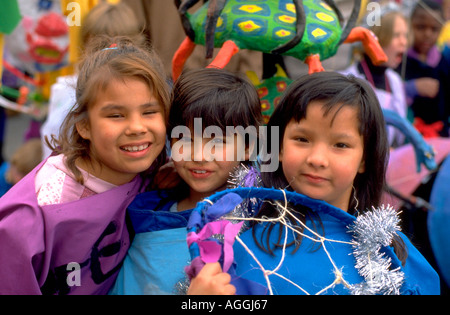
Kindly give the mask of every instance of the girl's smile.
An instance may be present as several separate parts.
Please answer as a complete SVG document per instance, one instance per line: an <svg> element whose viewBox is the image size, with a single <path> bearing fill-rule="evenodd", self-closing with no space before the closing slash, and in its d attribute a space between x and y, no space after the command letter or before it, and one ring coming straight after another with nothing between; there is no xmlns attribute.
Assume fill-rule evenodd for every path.
<svg viewBox="0 0 450 315"><path fill-rule="evenodd" d="M130 78L123 81L115 80L110 83L105 90L98 93L96 100L91 106L87 122L77 124L80 135L90 141L90 146L95 163L91 165L82 161L77 162L79 166L102 179L118 185L128 182L139 173L148 169L164 147L165 143L165 134L164 111L163 106L157 102L146 83L140 80Z"/></svg>
<svg viewBox="0 0 450 315"><path fill-rule="evenodd" d="M195 205L197 201L212 194L217 191L226 188L227 180L230 173L240 163L236 158L236 153L239 146L243 147L243 139L237 135L231 137L218 137L214 139L204 138L200 137L195 140L190 138L183 138L178 141L182 141L185 145L176 150L174 145L177 141L174 141L172 148L172 156L176 155L183 158L174 158L174 164L180 177L187 183L190 188L190 199L196 200L187 206L187 199L179 203L179 208L187 209ZM213 139L216 145L212 151L208 150L208 147ZM201 144L197 148L194 143L196 141ZM226 157L234 157L228 161Z"/></svg>
<svg viewBox="0 0 450 315"><path fill-rule="evenodd" d="M306 177L305 178L309 183L314 184L321 184L329 180L323 177L306 173L302 173L304 174L300 174L300 176Z"/></svg>
<svg viewBox="0 0 450 315"><path fill-rule="evenodd" d="M190 169L191 174L194 178L203 179L208 177L212 175L213 173L214 172L203 169Z"/></svg>

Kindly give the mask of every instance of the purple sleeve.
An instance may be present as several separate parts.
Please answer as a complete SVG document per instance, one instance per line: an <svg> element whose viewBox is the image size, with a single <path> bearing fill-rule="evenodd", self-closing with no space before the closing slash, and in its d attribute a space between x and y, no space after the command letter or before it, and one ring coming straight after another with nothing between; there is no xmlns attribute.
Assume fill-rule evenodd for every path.
<svg viewBox="0 0 450 315"><path fill-rule="evenodd" d="M0 290L0 294L41 294L40 286L44 283L38 283L44 281L39 279L41 275L39 271L43 269L44 259L43 260L44 244L44 229L42 216L38 207L34 207L26 202L26 194L19 195L18 187L13 187L13 191L10 191L0 199ZM44 280L46 275L42 275Z"/></svg>

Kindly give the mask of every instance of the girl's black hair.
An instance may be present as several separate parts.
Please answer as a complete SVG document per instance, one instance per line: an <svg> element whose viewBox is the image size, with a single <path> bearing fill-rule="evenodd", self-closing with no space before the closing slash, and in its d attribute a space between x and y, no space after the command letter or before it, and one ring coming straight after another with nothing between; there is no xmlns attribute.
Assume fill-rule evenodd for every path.
<svg viewBox="0 0 450 315"><path fill-rule="evenodd" d="M224 69L214 68L201 68L183 72L174 84L171 95L171 104L168 121L167 134L171 140L173 128L180 126L193 127L194 118L201 118L202 128L213 126L219 127L225 134L227 127L243 127L245 144L249 148L251 138L255 141L253 149L257 148L258 131L255 135L252 131L257 131L263 123L260 101L256 88L246 77L239 73L234 73ZM177 189L177 198L182 198L190 191L183 182ZM243 164L250 163L243 160ZM251 135L245 132L253 133Z"/></svg>
<svg viewBox="0 0 450 315"><path fill-rule="evenodd" d="M419 0L413 8L410 15L411 20L419 10L427 10L427 9L438 12L440 17L444 20L444 17L441 5L435 1L431 0Z"/></svg>
<svg viewBox="0 0 450 315"><path fill-rule="evenodd" d="M238 73L233 73L223 69L213 68L205 68L187 71L182 74L179 79L175 82L171 96L171 105L169 117L168 132L169 138L173 128L180 125L191 127L194 118L202 118L202 125L204 128L208 126L217 126L225 131L227 126L240 126L244 127L253 126L257 128L262 124L262 118L260 102L256 89L249 81L246 77Z"/></svg>
<svg viewBox="0 0 450 315"><path fill-rule="evenodd" d="M306 116L306 111L309 104L314 101L323 101L325 115L333 108L347 106L357 109L359 124L359 131L363 138L364 150L363 157L365 171L356 175L354 182L355 191L349 202L349 209L345 209L351 214L355 213L356 199L359 201L358 212L364 212L380 205L383 191L385 187L385 176L389 154L389 148L383 113L377 98L372 88L364 81L353 76L345 76L335 72L321 72L303 76L290 84L271 117L267 126L267 138L272 140L271 133L274 128L278 128L278 136L279 150L281 151L283 145L282 141L287 124L292 120L298 122ZM276 171L272 172L261 172L263 186L291 190L285 177L280 163ZM270 203L264 203L256 217L271 217L278 216L278 210ZM309 217L321 225L319 218L313 218L310 209L291 205L299 214L298 219L304 222ZM262 243L255 239L261 248L271 253L268 235L274 226L267 228L266 241ZM400 259L406 258L399 240L393 243L398 249ZM296 248L300 245L301 235L297 233ZM270 140L267 144L267 152L271 154ZM275 151L271 156L278 156ZM292 219L292 224L297 224ZM262 233L261 239L266 234ZM253 231L255 237L255 227ZM280 241L282 229L280 232ZM297 228L302 229L299 225Z"/></svg>

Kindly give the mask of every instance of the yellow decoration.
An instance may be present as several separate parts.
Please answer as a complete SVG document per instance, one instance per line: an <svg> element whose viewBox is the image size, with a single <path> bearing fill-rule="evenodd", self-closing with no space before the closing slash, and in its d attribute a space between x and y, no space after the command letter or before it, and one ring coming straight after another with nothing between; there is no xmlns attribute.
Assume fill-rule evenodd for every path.
<svg viewBox="0 0 450 315"><path fill-rule="evenodd" d="M322 12L318 12L317 14L316 12L316 17L320 20L326 22L330 22L334 21L334 18L331 16L327 14Z"/></svg>
<svg viewBox="0 0 450 315"><path fill-rule="evenodd" d="M279 20L281 20L283 22L287 23L291 23L291 24L295 23L296 19L295 17L285 15L281 15L280 17L279 15Z"/></svg>
<svg viewBox="0 0 450 315"><path fill-rule="evenodd" d="M292 3L288 4L286 4L286 10L287 10L295 14L296 13L296 9L294 4Z"/></svg>
<svg viewBox="0 0 450 315"><path fill-rule="evenodd" d="M251 20L249 21L245 21L238 24L239 28L245 32L250 32L255 30L261 28L261 27L257 25L252 21Z"/></svg>
<svg viewBox="0 0 450 315"><path fill-rule="evenodd" d="M315 30L310 33L315 37L319 37L328 34L325 31L319 28L316 28Z"/></svg>
<svg viewBox="0 0 450 315"><path fill-rule="evenodd" d="M320 5L324 8L329 11L333 11L333 10L329 5L324 2L321 2Z"/></svg>
<svg viewBox="0 0 450 315"><path fill-rule="evenodd" d="M242 5L239 9L247 12L252 13L258 12L264 9L262 9L262 8L256 5Z"/></svg>
<svg viewBox="0 0 450 315"><path fill-rule="evenodd" d="M357 24L361 24L362 19L363 19L367 12L367 8L368 0L361 0L361 6L359 14L357 20Z"/></svg>
<svg viewBox="0 0 450 315"><path fill-rule="evenodd" d="M290 35L291 33L290 31L286 30L282 30L284 29L277 31L276 30L275 34L280 37L285 37Z"/></svg>
<svg viewBox="0 0 450 315"><path fill-rule="evenodd" d="M216 27L219 28L221 25L222 27L223 21L223 20L220 16L217 21Z"/></svg>
<svg viewBox="0 0 450 315"><path fill-rule="evenodd" d="M39 90L42 95L44 99L48 100L50 96L51 88L51 86L55 83L56 83L58 77L62 76L66 76L71 74L75 71L73 65L69 65L67 66L54 71L38 73L35 74L36 81L43 83L43 85L39 87Z"/></svg>
<svg viewBox="0 0 450 315"><path fill-rule="evenodd" d="M438 44L441 48L445 46L443 45L449 45L450 47L450 21L447 21L444 25L442 29L439 37L437 42Z"/></svg>

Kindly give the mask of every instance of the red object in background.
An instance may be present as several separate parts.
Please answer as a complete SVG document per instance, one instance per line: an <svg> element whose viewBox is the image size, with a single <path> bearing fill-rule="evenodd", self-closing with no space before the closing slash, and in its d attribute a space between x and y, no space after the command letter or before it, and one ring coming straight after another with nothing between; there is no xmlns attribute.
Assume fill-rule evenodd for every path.
<svg viewBox="0 0 450 315"><path fill-rule="evenodd" d="M41 36L48 37L54 37L63 36L68 33L68 27L63 18L58 14L54 12L50 12L40 18L37 25L35 29L35 33Z"/></svg>
<svg viewBox="0 0 450 315"><path fill-rule="evenodd" d="M49 13L41 16L34 31L34 34L27 32L26 37L29 47L28 51L31 56L36 62L44 64L57 64L61 62L68 50L68 47L61 48L57 43L55 39L59 37L64 36L68 33L68 27L63 18L58 14L54 12Z"/></svg>

